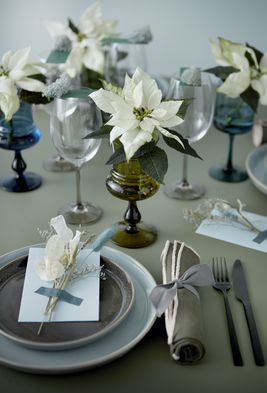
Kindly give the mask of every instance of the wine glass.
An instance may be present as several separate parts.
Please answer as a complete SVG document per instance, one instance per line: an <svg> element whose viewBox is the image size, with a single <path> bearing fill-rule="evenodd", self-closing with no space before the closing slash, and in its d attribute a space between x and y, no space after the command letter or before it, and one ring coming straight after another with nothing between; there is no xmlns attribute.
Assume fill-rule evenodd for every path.
<svg viewBox="0 0 267 393"><path fill-rule="evenodd" d="M124 83L126 72L130 76L132 76L137 66L141 67L145 72L147 68L146 48L146 44L122 43L113 43L108 46L106 50L105 61L105 71L104 71L106 80L114 84L122 87Z"/></svg>
<svg viewBox="0 0 267 393"><path fill-rule="evenodd" d="M218 130L227 133L229 136L229 145L228 156L226 164L212 166L209 170L210 176L220 181L227 182L240 182L246 180L248 177L246 170L238 166L233 166L233 144L235 135L243 134L251 131L253 125L254 113L251 107L243 101L240 97L234 98L229 97L219 92L216 97L216 103L213 123Z"/></svg>
<svg viewBox="0 0 267 393"><path fill-rule="evenodd" d="M214 108L214 90L211 78L208 73L201 72L199 68L185 68L183 67L177 72L171 80L168 96L169 99L192 99L187 110L183 123L175 128L184 138L188 139L189 143L194 143L203 138L210 128L213 116ZM189 183L188 178L188 156L184 153L183 158L182 180L174 182L165 186L164 191L166 195L172 198L184 200L191 200L199 198L204 195L205 189L202 185ZM194 77L186 81L184 77L185 72L192 73L194 69Z"/></svg>
<svg viewBox="0 0 267 393"><path fill-rule="evenodd" d="M59 210L59 214L62 214L68 224L88 224L96 221L101 217L102 213L101 209L88 202L83 202L81 198L80 183L80 169L83 164L91 160L96 154L100 146L101 141L97 139L84 139L85 136L101 127L102 121L101 113L94 103L88 96L88 99L72 98L68 98L64 99L60 98L55 99L51 119L51 125L50 130L53 143L61 156L75 165L76 171L76 203L70 203L64 206Z"/></svg>

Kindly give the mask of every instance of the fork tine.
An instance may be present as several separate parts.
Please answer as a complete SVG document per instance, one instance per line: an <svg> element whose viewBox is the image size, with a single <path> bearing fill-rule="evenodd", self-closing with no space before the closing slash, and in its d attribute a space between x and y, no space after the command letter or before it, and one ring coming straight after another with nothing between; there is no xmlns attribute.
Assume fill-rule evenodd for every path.
<svg viewBox="0 0 267 393"><path fill-rule="evenodd" d="M229 281L228 269L227 268L226 259L224 256L224 262L225 276L225 280L228 281Z"/></svg>

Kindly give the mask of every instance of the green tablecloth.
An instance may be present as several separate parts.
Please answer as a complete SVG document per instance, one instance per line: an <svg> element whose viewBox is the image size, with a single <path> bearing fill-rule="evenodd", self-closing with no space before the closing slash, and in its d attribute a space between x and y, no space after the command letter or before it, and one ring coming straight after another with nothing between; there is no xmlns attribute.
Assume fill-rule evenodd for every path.
<svg viewBox="0 0 267 393"><path fill-rule="evenodd" d="M211 288L203 288L201 294L206 334L206 355L199 364L192 366L181 366L171 359L166 341L163 319L157 321L147 336L133 349L121 358L100 368L68 376L41 376L25 374L0 365L0 390L6 393L12 392L43 393L53 392L64 393L88 391L93 392L156 392L237 392L267 392L267 374L266 367L255 367L248 332L242 307L235 299L233 291L229 293L245 365L241 367L234 367L232 361L222 297ZM171 240L176 239L186 242L200 254L202 263L210 263L212 256L226 256L230 266L237 257L244 262L252 301L265 355L267 360L267 330L266 293L267 265L266 254L195 234L191 225L184 221L182 214L183 208L196 206L200 201L184 202L167 198L161 188L154 197L138 204L144 220L158 226L158 240L154 245L141 249L120 249L142 263L152 274L157 282L161 281L160 253L167 239ZM41 141L34 147L23 152L23 156L28 165L28 169L42 175L44 180L41 188L32 192L21 194L16 194L0 191L0 255L27 245L35 244L41 241L37 228L46 229L50 218L56 215L58 207L75 199L75 181L73 173L58 174L46 172L42 167L43 161L55 153L49 134L49 117L42 109L35 108L35 119L43 133ZM204 139L196 144L196 148L203 158L203 162L196 159L189 159L189 180L200 180L207 188L207 197L221 197L233 202L237 197L247 204L247 210L267 216L267 197L260 193L249 180L239 184L226 184L211 179L208 174L208 169L212 164L225 161L228 144L227 135L219 132L212 128ZM97 156L82 169L82 197L98 204L103 208L103 219L87 228L95 233L123 217L126 207L126 203L110 195L105 188L105 179L110 167L103 165L110 153L108 143L103 143ZM248 153L252 149L251 134L236 137L234 154L236 163L243 164ZM165 183L178 179L181 175L182 156L169 149L169 168ZM12 152L0 150L0 176L9 172L12 159Z"/></svg>

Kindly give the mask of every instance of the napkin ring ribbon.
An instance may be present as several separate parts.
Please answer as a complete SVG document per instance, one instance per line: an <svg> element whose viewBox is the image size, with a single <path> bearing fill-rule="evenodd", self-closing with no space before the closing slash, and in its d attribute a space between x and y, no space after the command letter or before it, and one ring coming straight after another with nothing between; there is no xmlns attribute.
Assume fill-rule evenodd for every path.
<svg viewBox="0 0 267 393"><path fill-rule="evenodd" d="M199 296L198 292L195 287L209 286L214 284L214 278L211 270L209 266L205 264L200 264L192 266L182 274L179 278L172 281L168 283L164 284L157 285L150 293L149 297L156 310L157 316L160 317L169 306L170 306L176 295L179 303L179 289L183 288L188 290L196 296L199 301Z"/></svg>
<svg viewBox="0 0 267 393"><path fill-rule="evenodd" d="M42 286L35 291L35 293L45 296L50 297L57 297L58 299L73 305L78 306L82 303L83 299L72 295L68 292L67 291L56 288L50 288L44 287Z"/></svg>

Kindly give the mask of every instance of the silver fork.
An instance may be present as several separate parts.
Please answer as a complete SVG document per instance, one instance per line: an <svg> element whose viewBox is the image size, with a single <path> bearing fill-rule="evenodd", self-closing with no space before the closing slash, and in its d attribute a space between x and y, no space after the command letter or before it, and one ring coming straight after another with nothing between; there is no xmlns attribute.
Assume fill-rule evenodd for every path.
<svg viewBox="0 0 267 393"><path fill-rule="evenodd" d="M231 285L228 274L226 261L225 257L212 258L212 269L214 277L215 283L213 286L216 290L220 291L223 293L227 322L230 341L232 354L234 365L239 366L243 366L243 362L238 341L235 327L231 310L230 305L227 294L231 287Z"/></svg>

